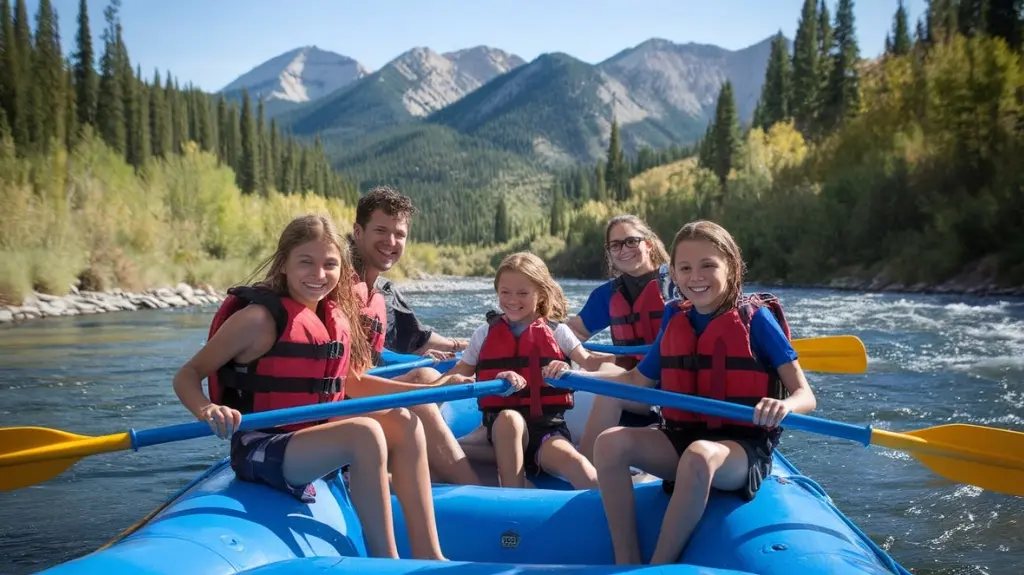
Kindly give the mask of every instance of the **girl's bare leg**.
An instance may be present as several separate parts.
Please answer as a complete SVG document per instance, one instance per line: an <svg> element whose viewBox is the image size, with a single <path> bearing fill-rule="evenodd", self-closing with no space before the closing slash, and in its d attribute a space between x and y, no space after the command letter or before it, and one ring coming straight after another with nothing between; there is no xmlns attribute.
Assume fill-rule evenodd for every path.
<svg viewBox="0 0 1024 575"><path fill-rule="evenodd" d="M353 463L348 477L353 504L363 528L369 554L374 557L399 558L394 534L390 493L388 487L387 469L388 457L383 428L377 421L367 417L354 417L296 431L286 446L282 471L285 481L293 485L302 485L316 480L348 463Z"/></svg>

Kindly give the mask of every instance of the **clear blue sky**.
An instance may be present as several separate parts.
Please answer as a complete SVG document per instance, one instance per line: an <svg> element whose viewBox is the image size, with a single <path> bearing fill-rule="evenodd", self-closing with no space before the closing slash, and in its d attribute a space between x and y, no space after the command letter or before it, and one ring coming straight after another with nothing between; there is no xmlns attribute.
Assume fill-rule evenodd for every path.
<svg viewBox="0 0 1024 575"><path fill-rule="evenodd" d="M349 56L374 70L413 46L427 46L441 53L484 44L512 52L529 61L543 53L560 51L592 64L655 36L679 43L693 42L714 44L736 50L759 41L781 29L792 40L803 0L504 0L168 0L123 0L121 18L132 63L141 65L145 76L151 76L154 69L169 70L183 83L191 82L204 90L215 91L265 60L302 45L313 45ZM862 56L871 57L881 54L898 0L859 0L854 11ZM73 52L79 0L52 0L60 18L61 41L66 53ZM106 1L89 0L90 23L98 44ZM924 9L925 0L905 0L912 26ZM28 0L28 8L34 19L39 0ZM827 0L833 17L835 0Z"/></svg>

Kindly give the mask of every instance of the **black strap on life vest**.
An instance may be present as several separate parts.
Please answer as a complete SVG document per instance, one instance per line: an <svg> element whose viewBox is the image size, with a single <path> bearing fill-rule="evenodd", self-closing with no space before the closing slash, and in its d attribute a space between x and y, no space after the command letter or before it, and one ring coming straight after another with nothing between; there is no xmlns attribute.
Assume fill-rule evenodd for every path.
<svg viewBox="0 0 1024 575"><path fill-rule="evenodd" d="M374 367L381 364L382 354L372 345L377 336L383 337L384 333L384 326L379 318L370 316L365 314L360 314L360 321L363 328L367 333L370 345L371 363Z"/></svg>
<svg viewBox="0 0 1024 575"><path fill-rule="evenodd" d="M339 377L305 378L285 377L278 377L262 374L256 374L248 371L251 364L245 365L236 364L231 366L226 366L218 370L218 378L222 387L230 387L244 392L259 393L298 393L327 394L338 393L342 387L345 378Z"/></svg>
<svg viewBox="0 0 1024 575"><path fill-rule="evenodd" d="M643 319L642 315L647 315L651 318L660 320L663 316L663 309L643 314L636 312L632 312L624 316L616 317L610 317L610 326L627 325L634 326ZM625 286L624 277L620 275L614 281L613 287L628 303L631 307L636 301L630 299L628 291ZM627 340L615 340L616 345L623 346L636 346L645 345L648 343L634 330L635 337ZM646 289L646 284L639 295Z"/></svg>
<svg viewBox="0 0 1024 575"><path fill-rule="evenodd" d="M476 370L488 370L492 369L503 370L511 370L524 369L529 367L530 358L526 357L507 357L501 358L480 359L476 366ZM486 321L492 327L497 321L503 321L501 312L491 309L486 314ZM544 367L554 361L565 361L561 358L557 357L540 357L540 366ZM549 329L553 330L558 326L549 320L547 322Z"/></svg>
<svg viewBox="0 0 1024 575"><path fill-rule="evenodd" d="M677 369L693 371L700 370L708 370L712 368L712 356L708 355L690 355L686 356L661 356L661 367L667 369ZM754 358L728 357L725 360L725 369L731 371L758 371L762 372L767 371L763 365Z"/></svg>

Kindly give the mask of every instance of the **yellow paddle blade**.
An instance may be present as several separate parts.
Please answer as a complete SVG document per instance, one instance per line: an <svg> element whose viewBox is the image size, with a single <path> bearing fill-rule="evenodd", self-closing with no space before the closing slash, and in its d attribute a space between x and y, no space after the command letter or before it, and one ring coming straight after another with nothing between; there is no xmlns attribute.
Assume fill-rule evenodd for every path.
<svg viewBox="0 0 1024 575"><path fill-rule="evenodd" d="M1024 497L1024 433L1015 431L968 424L950 424L901 433L872 429L871 444L908 452L934 472L952 481L976 486L991 491Z"/></svg>
<svg viewBox="0 0 1024 575"><path fill-rule="evenodd" d="M800 338L792 340L792 344L799 356L799 362L802 370L832 373L864 373L867 369L867 356L864 344L858 337L850 335L810 338Z"/></svg>
<svg viewBox="0 0 1024 575"><path fill-rule="evenodd" d="M131 440L128 432L98 437L84 436L53 429L36 427L14 427L0 429L0 490L13 490L42 482L61 474L83 456L131 448Z"/></svg>

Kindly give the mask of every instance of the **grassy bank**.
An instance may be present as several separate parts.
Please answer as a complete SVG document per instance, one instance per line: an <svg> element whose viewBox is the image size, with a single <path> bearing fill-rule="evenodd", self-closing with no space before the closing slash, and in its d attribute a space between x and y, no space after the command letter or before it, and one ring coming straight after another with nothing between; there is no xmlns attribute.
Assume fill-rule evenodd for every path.
<svg viewBox="0 0 1024 575"><path fill-rule="evenodd" d="M0 249L0 299L17 304L32 290L55 295L65 295L73 284L84 290L101 290L113 287L135 290L182 282L223 287L243 280L270 253L284 224L295 216L306 212L329 213L338 221L351 221L355 209L336 200L313 195L243 195L235 184L234 172L219 164L216 157L190 144L182 155L151 161L137 171L98 139L87 135L68 153L62 146L53 152L26 159L17 157L9 140L0 141Z"/></svg>

